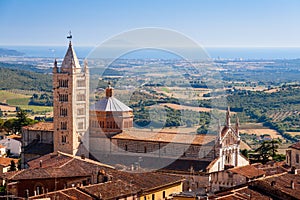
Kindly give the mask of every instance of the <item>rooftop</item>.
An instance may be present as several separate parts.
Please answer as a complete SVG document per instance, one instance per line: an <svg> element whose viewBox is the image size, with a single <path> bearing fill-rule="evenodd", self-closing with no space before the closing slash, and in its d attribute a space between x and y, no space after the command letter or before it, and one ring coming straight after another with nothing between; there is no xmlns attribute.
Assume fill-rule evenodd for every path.
<svg viewBox="0 0 300 200"><path fill-rule="evenodd" d="M236 189L232 189L228 191L224 192L221 192L216 195L218 196L212 199L225 200L230 200L245 199L246 200L250 199L265 200L269 200L270 198L269 196L259 192L252 189L247 186L244 186ZM210 197L209 199L211 199Z"/></svg>
<svg viewBox="0 0 300 200"><path fill-rule="evenodd" d="M238 174L239 174L246 177L247 178L251 179L263 176L264 174L265 176L265 171L264 171L261 169L259 169L251 165L247 165L245 166L237 167L229 169L228 171Z"/></svg>
<svg viewBox="0 0 300 200"><path fill-rule="evenodd" d="M45 198L56 199L67 199L82 200L80 199L89 200L93 200L94 198L87 194L83 192L76 188L69 188L67 189L61 190L54 192L50 192L46 194L39 195L31 197L28 198L31 199L41 199Z"/></svg>
<svg viewBox="0 0 300 200"><path fill-rule="evenodd" d="M0 165L3 166L7 167L8 166L11 164L11 161L14 161L16 165L18 163L18 159L8 158L4 157L0 157Z"/></svg>
<svg viewBox="0 0 300 200"><path fill-rule="evenodd" d="M274 175L261 180L256 181L251 184L253 188L258 190L258 189L271 196L277 198L282 197L279 199L300 199L300 184L299 182L300 178L300 174L282 173L284 174ZM293 182L293 187L292 185Z"/></svg>
<svg viewBox="0 0 300 200"><path fill-rule="evenodd" d="M131 130L126 130L119 134L112 137L114 139L124 139L142 141L162 142L167 143L177 143L186 144L203 145L215 140L216 136L214 135L194 134L184 134L178 133L162 132L152 132L152 131L133 129L129 129Z"/></svg>
<svg viewBox="0 0 300 200"><path fill-rule="evenodd" d="M39 122L37 123L32 125L24 126L23 129L30 130L39 130L48 131L52 131L54 130L54 126L52 122Z"/></svg>
<svg viewBox="0 0 300 200"><path fill-rule="evenodd" d="M78 59L71 43L70 41L68 49L65 56L61 66L61 68L80 68L80 65Z"/></svg>
<svg viewBox="0 0 300 200"><path fill-rule="evenodd" d="M113 97L106 97L98 101L93 105L91 106L90 110L93 111L100 111L117 112L126 112L131 111L133 110L126 105L117 99Z"/></svg>
<svg viewBox="0 0 300 200"><path fill-rule="evenodd" d="M300 142L298 142L290 146L290 148L294 148L295 149L300 150Z"/></svg>

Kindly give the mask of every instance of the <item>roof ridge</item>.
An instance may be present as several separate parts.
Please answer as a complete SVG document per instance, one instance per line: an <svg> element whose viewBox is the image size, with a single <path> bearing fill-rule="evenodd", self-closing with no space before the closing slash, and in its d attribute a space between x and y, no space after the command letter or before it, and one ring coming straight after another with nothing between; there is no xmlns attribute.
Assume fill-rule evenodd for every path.
<svg viewBox="0 0 300 200"><path fill-rule="evenodd" d="M83 159L79 156L73 155L58 151L59 154L67 156L74 158L70 160L72 160L75 159L86 162L94 164L105 167L113 169L115 169L114 167L100 162L92 160L88 158Z"/></svg>
<svg viewBox="0 0 300 200"><path fill-rule="evenodd" d="M68 164L75 159L73 158L69 160L58 167L56 168L61 168Z"/></svg>

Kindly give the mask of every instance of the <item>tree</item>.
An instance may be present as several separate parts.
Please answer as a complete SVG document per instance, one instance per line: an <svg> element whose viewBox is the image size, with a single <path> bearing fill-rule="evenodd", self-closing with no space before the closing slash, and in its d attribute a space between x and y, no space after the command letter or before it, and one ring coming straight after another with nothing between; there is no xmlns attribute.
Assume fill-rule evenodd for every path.
<svg viewBox="0 0 300 200"><path fill-rule="evenodd" d="M35 123L35 121L27 117L27 113L24 110L20 109L17 113L16 118L17 116L16 125L16 132L20 132L22 127L25 126L30 125Z"/></svg>
<svg viewBox="0 0 300 200"><path fill-rule="evenodd" d="M258 153L259 153L259 161L263 163L264 164L268 162L271 156L274 161L275 157L277 159L278 157L276 153L277 153L277 149L279 148L280 141L276 139L272 139L271 141L263 141L260 147L259 147L254 151Z"/></svg>
<svg viewBox="0 0 300 200"><path fill-rule="evenodd" d="M279 144L282 142L278 141L280 140L274 139L270 141L271 145L271 153L272 151L271 156L274 158L276 155L278 147L279 149Z"/></svg>
<svg viewBox="0 0 300 200"><path fill-rule="evenodd" d="M258 153L259 153L260 157L259 155L259 161L263 163L264 164L268 162L270 157L272 153L272 151L270 143L267 141L263 141L260 147L259 147L254 151Z"/></svg>
<svg viewBox="0 0 300 200"><path fill-rule="evenodd" d="M248 151L247 149L242 149L244 150L240 150L241 154L247 158L249 158Z"/></svg>
<svg viewBox="0 0 300 200"><path fill-rule="evenodd" d="M12 160L11 159L10 170L11 171L16 171L16 165L14 161Z"/></svg>
<svg viewBox="0 0 300 200"><path fill-rule="evenodd" d="M18 118L12 118L5 121L3 125L4 129L8 132L13 131L11 132L17 133L15 132L20 132L22 127L25 126L30 125L35 123L36 121L31 119L27 117L27 113L21 109L18 110L16 117Z"/></svg>

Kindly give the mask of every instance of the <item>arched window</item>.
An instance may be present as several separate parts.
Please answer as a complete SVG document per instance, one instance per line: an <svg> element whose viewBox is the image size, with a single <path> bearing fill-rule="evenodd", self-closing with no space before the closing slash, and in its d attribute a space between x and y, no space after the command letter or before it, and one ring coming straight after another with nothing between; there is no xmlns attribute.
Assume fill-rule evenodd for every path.
<svg viewBox="0 0 300 200"><path fill-rule="evenodd" d="M67 141L66 140L66 136L62 135L62 139L61 137L62 141L61 139L62 143L66 143Z"/></svg>

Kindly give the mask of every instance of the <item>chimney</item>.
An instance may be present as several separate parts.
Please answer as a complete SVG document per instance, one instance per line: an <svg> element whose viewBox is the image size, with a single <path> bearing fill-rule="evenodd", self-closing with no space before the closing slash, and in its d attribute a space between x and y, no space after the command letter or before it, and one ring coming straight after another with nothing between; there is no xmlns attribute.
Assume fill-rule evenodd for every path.
<svg viewBox="0 0 300 200"><path fill-rule="evenodd" d="M39 164L41 169L42 167L42 160L41 159Z"/></svg>
<svg viewBox="0 0 300 200"><path fill-rule="evenodd" d="M297 167L292 167L291 172L293 174L297 175L298 173L298 169L295 168Z"/></svg>
<svg viewBox="0 0 300 200"><path fill-rule="evenodd" d="M275 186L276 185L276 181L272 181L271 184L271 186Z"/></svg>
<svg viewBox="0 0 300 200"><path fill-rule="evenodd" d="M85 155L83 154L81 154L81 159L85 160L83 159L85 159Z"/></svg>
<svg viewBox="0 0 300 200"><path fill-rule="evenodd" d="M295 189L295 184L293 180L291 182L291 189L295 190L293 189Z"/></svg>

